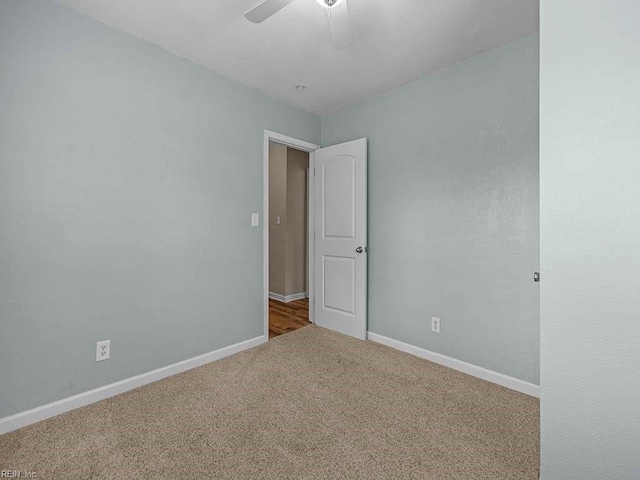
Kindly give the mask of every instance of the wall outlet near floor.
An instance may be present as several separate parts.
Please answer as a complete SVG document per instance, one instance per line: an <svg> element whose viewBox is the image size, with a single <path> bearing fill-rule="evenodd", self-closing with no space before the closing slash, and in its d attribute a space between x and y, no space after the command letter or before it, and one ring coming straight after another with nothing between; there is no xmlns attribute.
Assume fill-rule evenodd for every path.
<svg viewBox="0 0 640 480"><path fill-rule="evenodd" d="M441 321L439 317L431 317L431 328L432 332L439 333L440 333L440 327Z"/></svg>
<svg viewBox="0 0 640 480"><path fill-rule="evenodd" d="M251 225L252 227L256 227L259 226L259 214L257 213L252 213L251 216Z"/></svg>
<svg viewBox="0 0 640 480"><path fill-rule="evenodd" d="M106 360L110 358L110 340L101 341L97 342L96 347L96 361L101 361Z"/></svg>

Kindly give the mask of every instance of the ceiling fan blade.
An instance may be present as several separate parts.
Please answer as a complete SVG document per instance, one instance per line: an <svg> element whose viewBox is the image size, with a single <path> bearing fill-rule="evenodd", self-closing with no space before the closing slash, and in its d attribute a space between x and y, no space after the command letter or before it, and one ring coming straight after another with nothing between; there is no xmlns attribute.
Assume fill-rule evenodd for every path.
<svg viewBox="0 0 640 480"><path fill-rule="evenodd" d="M347 3L347 0L345 0L334 7L328 9L329 21L334 47L337 50L343 49L352 43L353 39Z"/></svg>
<svg viewBox="0 0 640 480"><path fill-rule="evenodd" d="M281 9L293 2L295 0L265 0L244 15L246 19L254 23L261 23Z"/></svg>

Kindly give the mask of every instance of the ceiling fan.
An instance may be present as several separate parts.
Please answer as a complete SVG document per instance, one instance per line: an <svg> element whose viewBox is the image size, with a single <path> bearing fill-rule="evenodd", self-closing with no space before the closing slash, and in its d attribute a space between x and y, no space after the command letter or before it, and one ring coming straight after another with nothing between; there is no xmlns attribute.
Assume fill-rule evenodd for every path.
<svg viewBox="0 0 640 480"><path fill-rule="evenodd" d="M315 0L321 5L327 9L332 38L335 49L339 50L344 48L351 44L353 40L347 4L347 0ZM291 3L296 0L265 0L245 14L245 18L254 23L260 23Z"/></svg>

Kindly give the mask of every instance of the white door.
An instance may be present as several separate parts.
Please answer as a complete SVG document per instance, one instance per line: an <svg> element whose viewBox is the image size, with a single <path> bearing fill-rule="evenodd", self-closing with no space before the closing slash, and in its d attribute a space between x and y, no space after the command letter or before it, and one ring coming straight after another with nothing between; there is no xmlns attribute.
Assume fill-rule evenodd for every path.
<svg viewBox="0 0 640 480"><path fill-rule="evenodd" d="M367 255L367 146L365 138L320 149L315 151L315 218L314 289L315 293L314 310L315 324L362 339L366 339Z"/></svg>

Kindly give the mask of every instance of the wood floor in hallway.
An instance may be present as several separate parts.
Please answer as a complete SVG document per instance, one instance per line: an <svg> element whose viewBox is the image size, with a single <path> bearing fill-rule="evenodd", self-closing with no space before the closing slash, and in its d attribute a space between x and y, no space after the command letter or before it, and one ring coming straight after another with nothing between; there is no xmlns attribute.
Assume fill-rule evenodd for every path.
<svg viewBox="0 0 640 480"><path fill-rule="evenodd" d="M269 339L298 329L311 324L309 321L309 310L308 299L304 299L296 301L285 303L275 300L269 298Z"/></svg>

